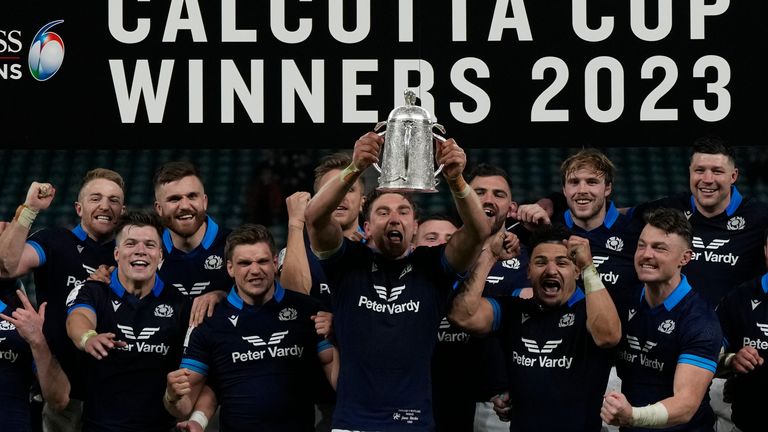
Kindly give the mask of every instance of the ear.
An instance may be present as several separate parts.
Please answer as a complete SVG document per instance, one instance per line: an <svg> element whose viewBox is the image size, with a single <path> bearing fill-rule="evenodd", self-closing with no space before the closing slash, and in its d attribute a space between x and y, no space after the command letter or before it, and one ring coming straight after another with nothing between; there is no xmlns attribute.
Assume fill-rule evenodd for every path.
<svg viewBox="0 0 768 432"><path fill-rule="evenodd" d="M82 217L82 205L77 201L75 202L74 203L74 207L76 211L78 217Z"/></svg>
<svg viewBox="0 0 768 432"><path fill-rule="evenodd" d="M368 221L365 221L363 224L363 229L365 233L366 237L370 237L370 225Z"/></svg>
<svg viewBox="0 0 768 432"><path fill-rule="evenodd" d="M739 171L738 168L734 168L734 170L731 177L731 184L734 184L737 180L739 175Z"/></svg>
<svg viewBox="0 0 768 432"><path fill-rule="evenodd" d="M612 192L612 183L606 183L605 194L606 199Z"/></svg>
<svg viewBox="0 0 768 432"><path fill-rule="evenodd" d="M506 217L513 217L513 215L515 215L519 206L519 205L515 200L511 201L510 207L506 215Z"/></svg>
<svg viewBox="0 0 768 432"><path fill-rule="evenodd" d="M154 208L157 214L162 217L163 216L162 211L163 213L162 207L159 202L160 201L154 201Z"/></svg>
<svg viewBox="0 0 768 432"><path fill-rule="evenodd" d="M118 248L119 247L115 246L113 253L114 258L117 263L119 256Z"/></svg>
<svg viewBox="0 0 768 432"><path fill-rule="evenodd" d="M682 267L686 265L691 261L692 257L692 250L690 249L685 249L683 252L682 257L680 263L680 267Z"/></svg>
<svg viewBox="0 0 768 432"><path fill-rule="evenodd" d="M231 261L232 260L227 260L227 264L226 265L229 276L234 279L233 265Z"/></svg>
<svg viewBox="0 0 768 432"><path fill-rule="evenodd" d="M203 210L207 212L208 200L207 194L204 194L203 197Z"/></svg>

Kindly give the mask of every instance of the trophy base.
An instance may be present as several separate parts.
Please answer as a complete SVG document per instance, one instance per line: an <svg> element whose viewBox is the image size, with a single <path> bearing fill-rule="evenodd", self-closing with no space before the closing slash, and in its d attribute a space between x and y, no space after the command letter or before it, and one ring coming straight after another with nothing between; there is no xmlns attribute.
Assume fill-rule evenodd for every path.
<svg viewBox="0 0 768 432"><path fill-rule="evenodd" d="M379 191L386 193L435 193L440 192L435 188L421 188L410 186L380 186L376 188Z"/></svg>

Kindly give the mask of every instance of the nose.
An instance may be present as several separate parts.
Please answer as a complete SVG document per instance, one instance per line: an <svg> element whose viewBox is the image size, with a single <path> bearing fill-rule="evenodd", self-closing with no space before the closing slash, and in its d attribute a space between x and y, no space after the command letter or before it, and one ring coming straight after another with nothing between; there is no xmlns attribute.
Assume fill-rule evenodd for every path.
<svg viewBox="0 0 768 432"><path fill-rule="evenodd" d="M578 192L585 192L588 190L586 182L582 181L578 183Z"/></svg>
<svg viewBox="0 0 768 432"><path fill-rule="evenodd" d="M638 247L638 255L641 257L651 257L652 255L652 250L649 246L646 246L642 247Z"/></svg>
<svg viewBox="0 0 768 432"><path fill-rule="evenodd" d="M557 266L555 262L553 261L548 261L546 266L545 269L545 274L550 275L557 274Z"/></svg>

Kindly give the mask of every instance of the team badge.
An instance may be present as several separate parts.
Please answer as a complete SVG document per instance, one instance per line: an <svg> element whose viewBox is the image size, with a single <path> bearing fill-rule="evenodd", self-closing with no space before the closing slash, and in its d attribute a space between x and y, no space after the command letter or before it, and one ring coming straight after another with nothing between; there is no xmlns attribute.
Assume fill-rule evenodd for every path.
<svg viewBox="0 0 768 432"><path fill-rule="evenodd" d="M519 259L515 258L510 259L502 261L502 266L505 268L516 270L520 269L520 264L521 266Z"/></svg>
<svg viewBox="0 0 768 432"><path fill-rule="evenodd" d="M217 270L222 268L223 260L220 256L216 255L211 255L205 259L204 268L207 270Z"/></svg>
<svg viewBox="0 0 768 432"><path fill-rule="evenodd" d="M278 317L280 321L291 321L296 319L298 315L297 311L293 308L283 308L279 313Z"/></svg>
<svg viewBox="0 0 768 432"><path fill-rule="evenodd" d="M569 313L562 316L559 322L558 327L566 327L571 326L574 324L575 320L575 316L573 313Z"/></svg>
<svg viewBox="0 0 768 432"><path fill-rule="evenodd" d="M623 240L618 237L614 236L609 238L606 242L605 246L607 249L619 252L623 250L624 244Z"/></svg>
<svg viewBox="0 0 768 432"><path fill-rule="evenodd" d="M154 311L154 315L158 317L167 318L172 317L173 315L173 310L172 306L165 304L161 304L156 307Z"/></svg>
<svg viewBox="0 0 768 432"><path fill-rule="evenodd" d="M666 321L662 322L658 328L658 332L659 331L666 334L670 334L674 331L675 327L675 322L671 320L664 320Z"/></svg>
<svg viewBox="0 0 768 432"><path fill-rule="evenodd" d="M744 218L740 216L733 216L727 223L727 228L730 232L731 231L741 230L745 228L746 222Z"/></svg>
<svg viewBox="0 0 768 432"><path fill-rule="evenodd" d="M3 320L1 321L0 322L0 330L4 330L9 331L15 330L16 328L13 324L7 321Z"/></svg>

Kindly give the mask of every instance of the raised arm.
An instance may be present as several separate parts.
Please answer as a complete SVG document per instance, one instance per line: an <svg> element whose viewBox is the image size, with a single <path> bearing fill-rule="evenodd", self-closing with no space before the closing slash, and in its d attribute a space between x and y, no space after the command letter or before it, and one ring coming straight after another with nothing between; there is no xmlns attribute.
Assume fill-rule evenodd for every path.
<svg viewBox="0 0 768 432"><path fill-rule="evenodd" d="M587 239L577 236L571 236L567 242L569 255L581 272L584 283L586 298L587 322L587 328L597 346L606 348L617 345L621 337L621 323L616 308L593 263L589 243Z"/></svg>
<svg viewBox="0 0 768 432"><path fill-rule="evenodd" d="M712 371L686 363L678 363L675 371L673 387L673 396L644 407L632 407L623 394L616 392L609 392L605 397L601 411L601 416L604 421L612 425L663 428L688 423L698 409L712 379L713 375Z"/></svg>
<svg viewBox="0 0 768 432"><path fill-rule="evenodd" d="M206 376L197 372L185 368L181 368L167 374L167 384L163 402L166 409L171 415L178 419L186 419L193 411L193 409L201 411L205 414L206 419L210 418L215 411L217 403L216 397L212 390L205 384L206 380ZM207 395L202 401L198 401L204 393Z"/></svg>
<svg viewBox="0 0 768 432"><path fill-rule="evenodd" d="M286 204L288 212L288 231L286 248L280 278L280 285L287 289L305 294L310 294L312 281L303 235L305 224L305 213L310 197L310 193L301 191L293 194L286 199Z"/></svg>
<svg viewBox="0 0 768 432"><path fill-rule="evenodd" d="M26 240L33 222L39 212L49 208L55 194L55 189L50 183L43 183L33 182L28 191L24 204L18 207L12 221L0 235L0 277L8 278L15 277L25 274L40 265L39 257L33 247L27 244Z"/></svg>
<svg viewBox="0 0 768 432"><path fill-rule="evenodd" d="M440 164L444 164L443 174L450 189L459 215L463 223L462 227L456 231L446 245L445 254L447 261L456 272L463 272L469 269L477 259L483 244L490 234L490 229L478 197L463 177L463 171L466 165L466 154L452 138L438 145L437 159Z"/></svg>
<svg viewBox="0 0 768 432"><path fill-rule="evenodd" d="M353 162L340 173L339 179L327 182L308 203L305 215L311 246L314 252L322 257L339 249L343 239L343 235L341 225L331 217L335 208L340 204L348 190L369 166L379 161L380 148L385 140L373 132L369 132L356 141L353 154Z"/></svg>

